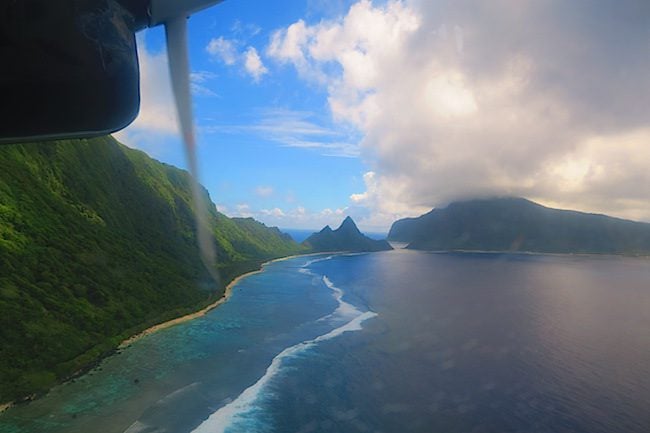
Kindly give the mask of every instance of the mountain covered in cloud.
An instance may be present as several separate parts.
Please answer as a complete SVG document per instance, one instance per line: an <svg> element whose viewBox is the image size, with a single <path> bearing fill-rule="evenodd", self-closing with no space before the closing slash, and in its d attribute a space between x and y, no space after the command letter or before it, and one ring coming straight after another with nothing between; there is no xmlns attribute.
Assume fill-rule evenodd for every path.
<svg viewBox="0 0 650 433"><path fill-rule="evenodd" d="M647 112L650 89L650 56L638 54L647 53L649 2L645 0L618 2L563 2L507 1L503 2L396 0L382 2L354 1L347 12L332 19L301 19L274 33L266 55L280 64L293 65L300 79L322 86L334 119L356 127L363 139L359 150L363 159L373 160L372 169L364 179L366 188L351 197L354 205L368 207L375 218L395 220L395 215L425 212L421 203L444 204L456 197L485 197L503 194L538 197L546 201L634 219L650 219L650 147L650 121Z"/></svg>
<svg viewBox="0 0 650 433"><path fill-rule="evenodd" d="M423 250L473 250L496 251L520 251L556 253L636 254L643 255L650 254L650 224L620 219L603 215L548 208L523 198L493 198L455 202L442 209L437 208L419 217L399 220L392 225L388 237L391 241L408 242L408 248Z"/></svg>
<svg viewBox="0 0 650 433"><path fill-rule="evenodd" d="M313 234L306 239L302 244L317 252L349 251L356 252L368 252L389 250L393 249L388 242L384 240L374 240L364 235L360 232L352 218L347 216L337 230L332 230L329 225L325 227L319 232Z"/></svg>

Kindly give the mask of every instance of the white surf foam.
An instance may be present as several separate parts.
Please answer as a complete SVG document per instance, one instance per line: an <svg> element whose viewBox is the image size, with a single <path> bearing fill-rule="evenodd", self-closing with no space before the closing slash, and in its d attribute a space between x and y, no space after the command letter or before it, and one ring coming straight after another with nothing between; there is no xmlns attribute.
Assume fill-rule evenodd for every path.
<svg viewBox="0 0 650 433"><path fill-rule="evenodd" d="M376 316L377 314L371 311L363 312L343 300L343 291L332 283L327 277L323 275L322 280L326 286L332 290L333 294L339 305L334 312L318 320L320 321L333 318L353 318L340 326L327 333L286 348L274 358L262 377L254 384L246 389L234 400L219 409L195 429L192 433L222 433L239 421L243 420L245 415L255 408L255 404L270 381L281 371L283 360L299 354L321 342L335 338L346 332L360 331L364 321ZM317 260L328 260L326 258Z"/></svg>
<svg viewBox="0 0 650 433"><path fill-rule="evenodd" d="M309 274L313 274L313 272L307 268L312 265L312 264L332 259L335 256L331 255L330 255L325 257L321 257L314 259L309 260L303 264L299 270L301 272Z"/></svg>
<svg viewBox="0 0 650 433"><path fill-rule="evenodd" d="M343 291L332 283L327 276L323 276L322 279L325 285L332 290L335 298L339 304L337 308L332 315L350 316L363 313L353 305L343 300Z"/></svg>
<svg viewBox="0 0 650 433"><path fill-rule="evenodd" d="M344 333L361 330L364 321L377 315L376 313L368 311L357 316L345 324L329 332L314 339L305 341L285 349L273 359L270 365L263 376L254 384L242 392L235 400L219 409L193 431L193 433L220 433L224 432L240 418L252 409L264 388L281 369L283 360L296 355L312 347L319 342L329 340L339 336Z"/></svg>

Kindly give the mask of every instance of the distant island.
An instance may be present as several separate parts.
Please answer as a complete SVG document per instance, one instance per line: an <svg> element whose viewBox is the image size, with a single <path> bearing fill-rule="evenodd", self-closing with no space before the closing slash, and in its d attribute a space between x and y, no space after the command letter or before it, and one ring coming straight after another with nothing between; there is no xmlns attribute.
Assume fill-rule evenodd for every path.
<svg viewBox="0 0 650 433"><path fill-rule="evenodd" d="M480 199L450 203L446 208L436 208L420 217L402 219L394 222L387 237L389 241L408 243L408 249L450 251L461 250L502 251L520 251L527 252L650 255L650 224L615 218L603 215L548 208L523 198L502 198Z"/></svg>
<svg viewBox="0 0 650 433"><path fill-rule="evenodd" d="M374 240L364 235L360 232L352 218L348 216L336 230L332 230L329 225L325 227L319 232L313 234L306 239L302 245L307 248L315 252L328 252L339 251L362 252L369 252L391 250L392 248L388 242L384 240Z"/></svg>

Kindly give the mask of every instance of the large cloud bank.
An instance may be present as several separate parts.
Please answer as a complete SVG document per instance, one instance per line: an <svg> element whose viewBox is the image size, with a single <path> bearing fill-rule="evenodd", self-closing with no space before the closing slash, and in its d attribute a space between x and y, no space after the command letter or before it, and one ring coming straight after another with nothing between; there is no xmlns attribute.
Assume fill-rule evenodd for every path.
<svg viewBox="0 0 650 433"><path fill-rule="evenodd" d="M650 220L650 3L644 0L578 2L559 0L432 1L425 0L374 2L361 0L339 19L310 24L301 20L275 32L265 54L277 62L295 67L299 76L327 89L331 113L338 121L351 124L363 134L360 151L372 170L364 176L367 189L351 196L354 205L370 208L378 219L416 214L455 199L494 195L521 195L553 205Z"/></svg>

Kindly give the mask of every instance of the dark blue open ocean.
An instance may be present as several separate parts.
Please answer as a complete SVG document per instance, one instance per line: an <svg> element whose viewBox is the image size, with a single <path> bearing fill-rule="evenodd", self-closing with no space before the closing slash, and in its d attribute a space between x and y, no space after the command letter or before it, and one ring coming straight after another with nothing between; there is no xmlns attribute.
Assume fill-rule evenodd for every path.
<svg viewBox="0 0 650 433"><path fill-rule="evenodd" d="M650 260L637 258L513 254L440 254L398 250L372 254L301 257L269 264L263 272L244 279L236 286L230 301L203 317L149 336L103 362L100 368L72 383L59 386L43 398L0 414L0 432L127 432L132 433L301 432L424 432L428 433L511 432L650 433Z"/></svg>

